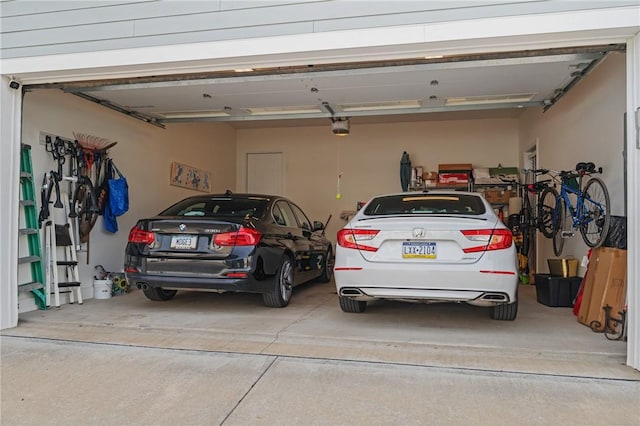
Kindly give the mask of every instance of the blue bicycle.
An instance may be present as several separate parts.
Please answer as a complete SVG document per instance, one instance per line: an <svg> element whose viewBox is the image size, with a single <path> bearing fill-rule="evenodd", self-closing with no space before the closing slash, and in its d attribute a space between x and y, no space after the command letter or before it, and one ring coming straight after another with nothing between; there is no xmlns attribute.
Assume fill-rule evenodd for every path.
<svg viewBox="0 0 640 426"><path fill-rule="evenodd" d="M610 200L608 191L603 181L591 175L602 172L602 167L596 169L595 164L580 162L573 171L558 171L548 170L555 182L561 181L560 195L553 186L549 186L542 192L539 202L539 218L541 222L541 231L548 238L553 238L553 248L556 256L561 256L565 239L575 236L575 230L579 230L586 245L590 247L599 247L604 241L608 233L610 222ZM584 176L589 176L590 178L583 187Z"/></svg>

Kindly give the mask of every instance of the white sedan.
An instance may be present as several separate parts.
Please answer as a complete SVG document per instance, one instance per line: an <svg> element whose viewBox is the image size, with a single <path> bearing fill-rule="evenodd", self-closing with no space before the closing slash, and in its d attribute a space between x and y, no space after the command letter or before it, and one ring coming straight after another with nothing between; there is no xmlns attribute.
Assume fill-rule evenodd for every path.
<svg viewBox="0 0 640 426"><path fill-rule="evenodd" d="M422 192L409 192L377 196L372 199L338 232L335 265L335 280L341 308L344 312L359 313L365 310L367 301L379 299L426 302L465 302L473 305L492 307L491 318L499 320L514 320L517 315L518 302L517 295L518 280L517 255L510 230L500 221L490 204L479 193L435 190Z"/></svg>

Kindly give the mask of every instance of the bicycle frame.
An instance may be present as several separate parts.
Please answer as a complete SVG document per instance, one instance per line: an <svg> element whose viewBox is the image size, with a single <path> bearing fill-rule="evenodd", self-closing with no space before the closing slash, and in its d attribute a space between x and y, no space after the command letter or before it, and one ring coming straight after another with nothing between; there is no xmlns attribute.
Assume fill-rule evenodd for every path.
<svg viewBox="0 0 640 426"><path fill-rule="evenodd" d="M585 201L592 203L602 210L604 210L602 204L595 201L588 196L585 197L582 188L582 176L578 176L578 189L575 189L561 181L561 191L556 200L556 208L561 198L564 201L570 214L572 221L572 229L577 229L580 225L589 223L594 219L587 214L588 210L585 207ZM554 210L553 221L554 230L558 222L558 215L563 213L557 208ZM571 201L569 195L571 194L577 196L575 206Z"/></svg>

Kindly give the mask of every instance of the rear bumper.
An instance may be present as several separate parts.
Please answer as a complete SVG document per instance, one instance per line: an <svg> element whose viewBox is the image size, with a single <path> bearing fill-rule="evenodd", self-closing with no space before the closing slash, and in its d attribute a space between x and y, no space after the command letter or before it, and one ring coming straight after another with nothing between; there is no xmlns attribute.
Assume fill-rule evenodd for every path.
<svg viewBox="0 0 640 426"><path fill-rule="evenodd" d="M268 279L258 281L250 275L246 278L217 278L193 276L193 277L162 275L139 273L134 273L128 272L125 273L127 280L130 284L139 288L151 287L167 289L184 290L211 291L217 292L224 291L260 293L266 293L272 290L273 286L272 280Z"/></svg>
<svg viewBox="0 0 640 426"><path fill-rule="evenodd" d="M518 277L514 254L507 252L493 258L485 256L478 262L471 264L432 264L367 262L359 256L351 256L341 257L338 252L334 274L338 295L358 300L383 299L391 299L442 302L465 302L480 305L494 305L504 303L513 303L517 297Z"/></svg>
<svg viewBox="0 0 640 426"><path fill-rule="evenodd" d="M363 301L377 299L402 300L432 302L464 302L475 305L482 306L492 306L497 304L512 303L515 301L515 296L503 291L458 290L444 289L409 289L386 287L342 287L338 294L341 296Z"/></svg>

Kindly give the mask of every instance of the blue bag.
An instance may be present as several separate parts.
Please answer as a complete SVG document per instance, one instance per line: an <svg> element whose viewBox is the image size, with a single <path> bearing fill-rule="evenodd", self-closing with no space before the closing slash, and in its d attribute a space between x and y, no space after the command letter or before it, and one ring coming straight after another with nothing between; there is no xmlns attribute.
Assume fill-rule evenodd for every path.
<svg viewBox="0 0 640 426"><path fill-rule="evenodd" d="M117 177L108 180L109 188L109 204L111 212L116 217L121 215L128 211L129 207L128 186L126 178L118 169L113 162L110 163L117 174Z"/></svg>
<svg viewBox="0 0 640 426"><path fill-rule="evenodd" d="M107 202L104 208L103 218L106 231L113 233L118 233L118 226L117 221L115 216L112 212L110 202Z"/></svg>

